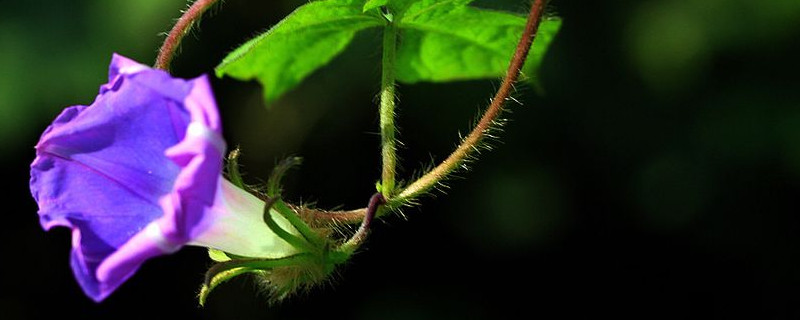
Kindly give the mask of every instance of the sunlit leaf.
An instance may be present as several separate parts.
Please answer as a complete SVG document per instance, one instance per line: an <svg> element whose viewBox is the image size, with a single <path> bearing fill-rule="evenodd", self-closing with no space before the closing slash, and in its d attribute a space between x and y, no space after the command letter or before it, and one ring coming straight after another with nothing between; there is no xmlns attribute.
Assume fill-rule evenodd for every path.
<svg viewBox="0 0 800 320"><path fill-rule="evenodd" d="M382 17L361 13L365 0L327 0L311 2L297 9L283 20L265 33L249 41L228 55L216 69L217 76L227 75L240 80L257 79L262 85L266 101L270 103L298 84L315 70L323 66L344 50L359 30L384 24Z"/></svg>
<svg viewBox="0 0 800 320"><path fill-rule="evenodd" d="M436 82L473 79L503 76L526 23L526 17L505 12L474 8L467 5L471 0L436 1L432 0L425 0L416 3L409 8L400 23L402 41L397 53L397 77L399 81L410 83L425 81L432 81ZM528 74L533 73L541 62L548 46L560 26L560 19L546 19L541 25L531 56L524 70Z"/></svg>
<svg viewBox="0 0 800 320"><path fill-rule="evenodd" d="M345 49L358 31L394 22L399 33L395 67L397 81L408 83L425 81L438 82L499 77L503 76L526 23L523 15L468 6L473 0L320 0L303 5L267 32L244 44L226 57L216 70L218 76L226 75L242 80L256 79L263 85L264 97L269 104L297 85L314 71L328 63ZM533 75L540 65L548 46L559 29L560 19L546 19L541 26L527 64L523 71L525 75Z"/></svg>

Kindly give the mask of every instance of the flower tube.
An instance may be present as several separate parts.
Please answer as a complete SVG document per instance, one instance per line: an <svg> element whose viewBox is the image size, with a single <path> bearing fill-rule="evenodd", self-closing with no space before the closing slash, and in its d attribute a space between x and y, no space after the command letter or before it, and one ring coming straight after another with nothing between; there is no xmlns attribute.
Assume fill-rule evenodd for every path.
<svg viewBox="0 0 800 320"><path fill-rule="evenodd" d="M186 244L204 246L246 257L279 258L298 253L297 249L273 233L263 222L264 201L233 185L221 176L222 159L226 146L221 134L221 122L208 80L205 76L189 80L177 79L160 70L155 70L119 55L114 55L110 67L108 83L102 86L96 100L89 106L74 106L65 109L44 132L36 146L36 157L31 166L30 189L39 207L40 223L46 231L58 225L72 228L71 268L84 292L95 301L103 300L133 274L144 261L153 257L174 252ZM297 235L297 230L274 210L270 215L284 230Z"/></svg>

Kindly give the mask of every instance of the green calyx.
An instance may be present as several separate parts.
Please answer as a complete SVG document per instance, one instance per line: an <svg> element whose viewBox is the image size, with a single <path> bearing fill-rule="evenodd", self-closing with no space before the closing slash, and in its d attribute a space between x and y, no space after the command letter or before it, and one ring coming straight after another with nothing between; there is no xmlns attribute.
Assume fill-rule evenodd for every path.
<svg viewBox="0 0 800 320"><path fill-rule="evenodd" d="M216 262L207 272L198 297L200 305L204 305L210 293L219 285L231 279L244 274L254 274L262 285L270 293L270 302L278 302L298 291L312 287L323 282L331 275L338 265L346 262L361 242L345 241L331 239L329 235L334 234L329 226L310 226L294 208L283 201L280 196L280 181L289 169L301 163L301 159L293 156L283 161L274 168L266 187L266 193L261 196L266 198L263 216L263 220L272 233L296 249L298 253L279 258L264 258L242 257L214 249L209 249L209 257ZM239 153L238 149L229 154L227 166L228 179L238 186L249 190L242 182L237 160ZM288 230L275 221L278 215L290 223L293 230Z"/></svg>
<svg viewBox="0 0 800 320"><path fill-rule="evenodd" d="M270 302L278 302L301 290L310 288L325 281L333 272L338 265L348 260L350 254L340 250L324 248L320 252L310 253L301 253L277 259L244 258L234 259L216 263L208 270L199 295L199 304L204 306L210 293L219 285L235 277L245 274L255 274L260 283L270 293Z"/></svg>

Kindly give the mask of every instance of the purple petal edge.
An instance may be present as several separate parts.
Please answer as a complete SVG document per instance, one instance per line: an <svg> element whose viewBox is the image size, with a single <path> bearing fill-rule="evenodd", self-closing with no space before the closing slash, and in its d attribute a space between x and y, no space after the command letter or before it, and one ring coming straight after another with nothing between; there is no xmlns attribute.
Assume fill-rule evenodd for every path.
<svg viewBox="0 0 800 320"><path fill-rule="evenodd" d="M95 301L102 301L133 274L146 259L176 251L200 231L198 225L208 207L213 204L220 177L225 144L221 136L221 124L208 79L204 76L189 80L176 79L161 70L155 70L115 53L109 69L109 82L101 87L97 100L90 106L67 107L44 132L37 146L37 155L31 166L30 190L38 204L41 223L45 230L58 226L71 227L73 236L70 263L76 278L86 294ZM101 129L116 133L120 130L137 130L157 123L142 122L152 118L131 119L131 115L161 112L155 119L166 119L167 129L161 124L153 130L157 141L176 141L171 144L145 142L120 134L130 140L113 140L104 145L91 138L97 134L112 140ZM163 158L151 163L152 170L147 169L148 156L139 162L129 160L125 153L136 158L140 153ZM171 182L171 190L159 191L158 183ZM140 181L135 190L126 185L126 179ZM115 188L111 194L101 193L107 183ZM163 169L161 163L172 163L174 171ZM115 170L123 170L122 180L116 181ZM76 186L85 186L92 188L88 194ZM98 202L98 206L85 205L89 200ZM147 173L138 179L135 172ZM128 111L122 116L118 115L119 110ZM142 97L144 103L132 101ZM149 172L162 172L152 177Z"/></svg>

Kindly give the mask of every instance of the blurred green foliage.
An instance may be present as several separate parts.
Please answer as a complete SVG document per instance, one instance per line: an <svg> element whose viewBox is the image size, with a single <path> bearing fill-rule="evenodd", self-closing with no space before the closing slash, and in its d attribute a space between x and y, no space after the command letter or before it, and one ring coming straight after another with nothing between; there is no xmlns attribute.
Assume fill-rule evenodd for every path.
<svg viewBox="0 0 800 320"><path fill-rule="evenodd" d="M169 28L175 13L185 5L182 1L142 0L132 1L114 0L76 1L40 1L31 1L3 3L3 9L0 13L0 60L3 64L0 73L0 150L6 152L31 142L19 139L21 132L41 131L40 125L53 118L67 105L90 104L107 75L107 66L112 53L116 52L143 61L153 60L161 38L159 34Z"/></svg>
<svg viewBox="0 0 800 320"><path fill-rule="evenodd" d="M769 50L773 43L778 42L789 41L795 36L793 31L800 27L800 1L784 0L774 1L718 0L695 1L691 0L662 0L660 1L648 1L635 5L627 26L631 61L640 72L642 77L652 89L669 94L676 90L685 91L696 85L698 81L704 81L705 75L712 66L715 54L729 50Z"/></svg>

